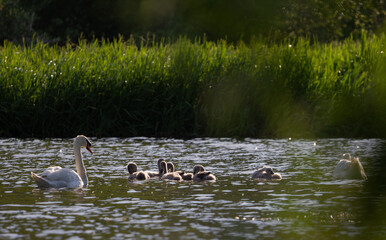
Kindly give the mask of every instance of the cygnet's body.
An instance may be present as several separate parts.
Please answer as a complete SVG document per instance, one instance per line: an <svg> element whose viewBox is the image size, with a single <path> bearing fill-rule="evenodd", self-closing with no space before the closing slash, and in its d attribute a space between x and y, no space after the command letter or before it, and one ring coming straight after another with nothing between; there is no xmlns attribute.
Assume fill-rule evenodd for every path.
<svg viewBox="0 0 386 240"><path fill-rule="evenodd" d="M131 162L127 164L127 169L129 173L129 175L128 179L131 180L145 180L150 179L150 176L145 172L141 171L137 171L137 165L135 163Z"/></svg>
<svg viewBox="0 0 386 240"><path fill-rule="evenodd" d="M184 180L189 181L193 180L194 175L192 174L194 173L187 173L183 171L178 171L178 172L182 178Z"/></svg>
<svg viewBox="0 0 386 240"><path fill-rule="evenodd" d="M335 169L333 174L334 178L341 179L360 179L367 180L367 177L361 163L357 157L351 158L351 156L349 153L345 153L344 155L343 153L344 159L341 159Z"/></svg>
<svg viewBox="0 0 386 240"><path fill-rule="evenodd" d="M175 171L175 167L173 163L171 162L167 162L168 173L169 172L175 172L179 174L181 176L182 180L186 180L189 181L193 180L193 174L191 173L186 173L186 172L181 170L177 171Z"/></svg>
<svg viewBox="0 0 386 240"><path fill-rule="evenodd" d="M182 179L182 178L179 173L175 172L169 172L168 169L167 163L165 161L161 161L160 164L161 179L166 180L170 180L181 181Z"/></svg>
<svg viewBox="0 0 386 240"><path fill-rule="evenodd" d="M265 166L257 170L252 174L252 178L262 180L280 180L282 179L281 174L277 173L274 173L273 169L270 167Z"/></svg>
<svg viewBox="0 0 386 240"><path fill-rule="evenodd" d="M214 175L209 171L205 171L205 168L201 165L195 165L193 169L193 181L197 182L204 181L216 181L217 179L215 175Z"/></svg>

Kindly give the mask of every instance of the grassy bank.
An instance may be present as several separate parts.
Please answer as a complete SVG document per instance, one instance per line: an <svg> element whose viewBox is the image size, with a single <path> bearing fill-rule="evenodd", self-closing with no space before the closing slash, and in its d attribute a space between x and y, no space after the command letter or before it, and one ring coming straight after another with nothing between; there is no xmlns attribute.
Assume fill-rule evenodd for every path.
<svg viewBox="0 0 386 240"><path fill-rule="evenodd" d="M88 42L82 41L76 45L69 44L63 48L37 43L31 46L17 46L6 42L0 49L0 137L72 137L79 133L95 136L175 136L304 137L386 137L386 60L386 36L363 36L361 41L348 40L338 43L310 45L310 41L299 39L295 42L271 45L256 42L247 46L241 43L235 46L222 41L215 43L199 39L194 42L182 38L173 43L143 43L139 45L131 41L116 40L112 42L100 41Z"/></svg>

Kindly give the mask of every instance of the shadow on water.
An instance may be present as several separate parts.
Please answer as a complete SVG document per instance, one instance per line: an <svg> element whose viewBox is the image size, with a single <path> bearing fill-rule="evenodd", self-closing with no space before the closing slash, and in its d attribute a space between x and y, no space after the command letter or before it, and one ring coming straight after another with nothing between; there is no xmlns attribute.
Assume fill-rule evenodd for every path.
<svg viewBox="0 0 386 240"><path fill-rule="evenodd" d="M93 140L94 156L84 155L90 182L86 189L38 189L30 177L29 171L40 173L47 167L54 165L75 169L71 139L36 140L4 139L0 141L0 238L10 239L57 238L77 237L81 238L112 239L136 238L159 239L183 238L188 239L206 238L215 239L231 238L236 239L277 238L288 239L313 237L319 239L353 238L380 239L385 235L385 224L383 218L386 204L385 191L385 142L379 139L319 139L315 140L263 139L193 139L189 140L142 138L106 138ZM157 179L132 182L127 181L126 163L132 161L136 162L141 170L156 170L156 161L160 158L173 161L177 169L191 172L194 165L202 164L219 178L216 182L204 183L161 181ZM367 182L356 180L333 180L332 172L340 157L345 151L360 157L369 178ZM253 170L268 164L283 175L283 180L278 182L263 182L250 179Z"/></svg>
<svg viewBox="0 0 386 240"><path fill-rule="evenodd" d="M386 168L386 145L383 141L381 149L382 149L379 155L375 157L374 162L374 166L372 169L372 178L369 178L364 187L365 195L359 202L363 208L362 213L359 218L359 221L363 223L364 229L361 234L362 237L370 239L383 239L386 235L386 222L385 218L386 214L386 174L385 176Z"/></svg>

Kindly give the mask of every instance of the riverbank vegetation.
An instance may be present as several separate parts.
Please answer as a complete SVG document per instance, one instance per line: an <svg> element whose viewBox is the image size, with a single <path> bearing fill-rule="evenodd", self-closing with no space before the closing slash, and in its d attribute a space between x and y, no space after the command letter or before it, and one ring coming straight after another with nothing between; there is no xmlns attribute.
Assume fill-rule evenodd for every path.
<svg viewBox="0 0 386 240"><path fill-rule="evenodd" d="M176 41L137 41L133 39L99 40L90 41L80 40L78 44L49 45L39 41L32 44L17 45L7 41L0 49L0 137L72 137L80 133L90 136L166 136L189 137L197 136L238 137L386 137L386 102L385 35L368 36L363 32L358 41L350 38L340 42L320 43L303 38L271 44L256 40L245 45L241 40L238 44L220 40L215 42L200 38L193 40L181 37Z"/></svg>

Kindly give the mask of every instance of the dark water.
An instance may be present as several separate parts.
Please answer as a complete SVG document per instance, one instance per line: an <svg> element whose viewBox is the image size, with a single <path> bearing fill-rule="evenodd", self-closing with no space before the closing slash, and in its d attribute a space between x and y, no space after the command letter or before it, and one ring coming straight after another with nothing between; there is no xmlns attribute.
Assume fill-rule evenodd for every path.
<svg viewBox="0 0 386 240"><path fill-rule="evenodd" d="M356 180L334 180L332 176L333 170L343 153L348 152L360 158L370 180L378 163L374 161L380 153L383 140L375 139L354 140L348 139L289 140L229 139L194 139L190 140L143 138L108 138L98 139L92 138L94 155L83 152L89 179L89 187L82 189L38 189L30 176L30 172L41 173L46 167L58 165L76 170L75 166L71 139L24 140L16 139L0 139L0 239L127 239L131 238L154 239L274 239L354 239L363 237L380 240L386 236L386 229L383 220L374 219L375 224L366 224L367 201L374 201L373 208L386 209L386 195L371 196L366 187L367 182ZM156 161L160 158L172 160L178 169L191 170L195 164L202 164L219 178L215 183L167 182L154 179L142 182L128 182L125 166L130 160L136 162L141 170L156 170ZM251 179L252 171L264 165L269 165L282 174L283 180L279 182L259 182Z"/></svg>

